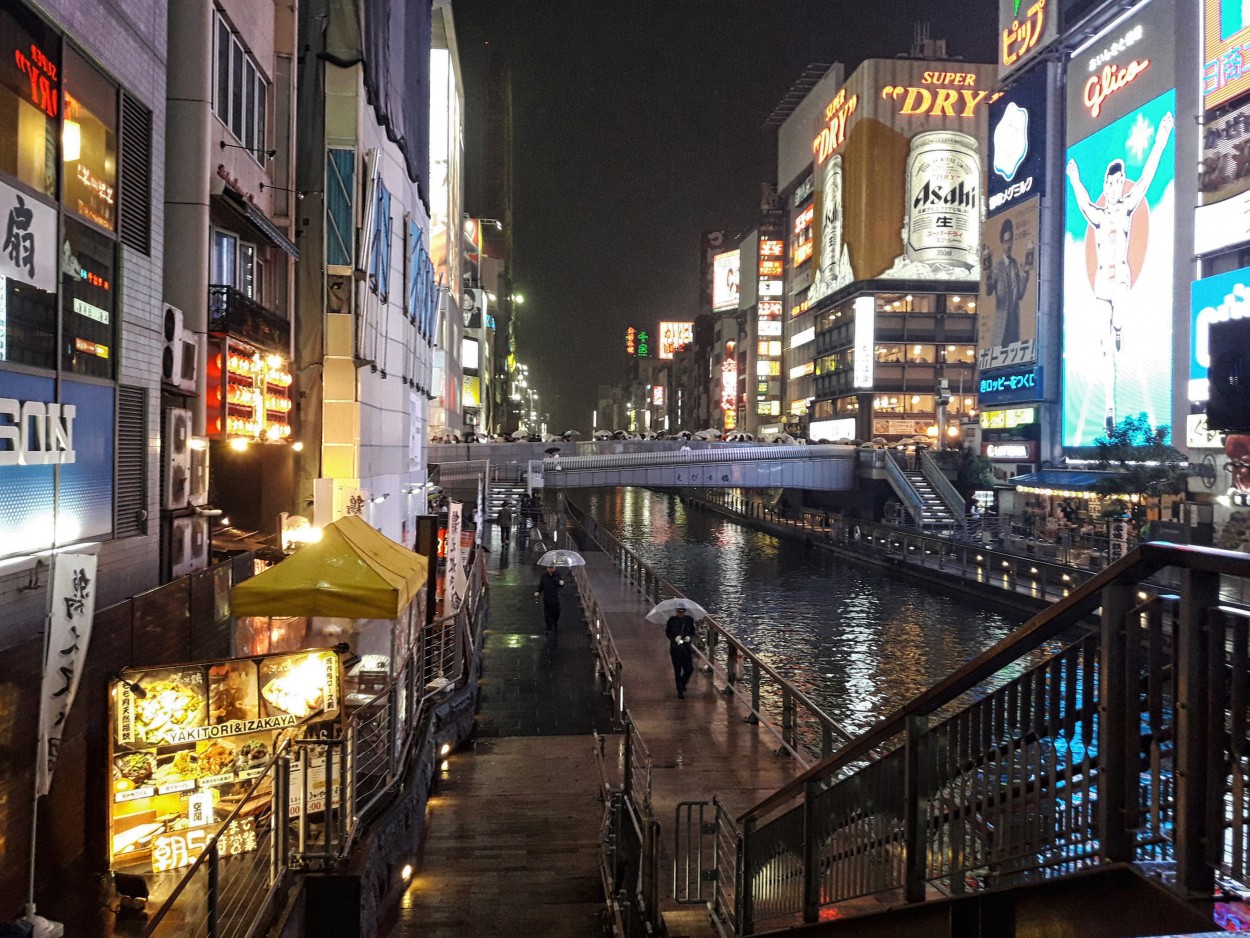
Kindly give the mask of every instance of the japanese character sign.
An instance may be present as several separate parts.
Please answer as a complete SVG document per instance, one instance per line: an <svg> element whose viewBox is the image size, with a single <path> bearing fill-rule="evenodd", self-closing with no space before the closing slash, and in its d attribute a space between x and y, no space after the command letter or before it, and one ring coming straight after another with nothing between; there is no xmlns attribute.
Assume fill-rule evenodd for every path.
<svg viewBox="0 0 1250 938"><path fill-rule="evenodd" d="M46 794L50 787L65 721L76 693L87 651L94 613L97 557L90 555L62 553L54 557L50 587L51 601L41 695L40 728L37 757L37 794Z"/></svg>
<svg viewBox="0 0 1250 938"><path fill-rule="evenodd" d="M50 292L55 292L58 267L56 210L8 185L0 183L0 274Z"/></svg>

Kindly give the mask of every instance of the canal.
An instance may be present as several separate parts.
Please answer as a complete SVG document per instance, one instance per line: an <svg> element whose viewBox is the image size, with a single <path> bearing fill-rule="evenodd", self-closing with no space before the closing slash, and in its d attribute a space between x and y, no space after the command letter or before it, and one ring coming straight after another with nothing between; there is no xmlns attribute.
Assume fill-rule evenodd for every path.
<svg viewBox="0 0 1250 938"><path fill-rule="evenodd" d="M968 598L948 595L873 567L843 560L825 551L758 532L710 512L688 509L677 497L634 487L577 492L573 499L686 596L702 605L764 660L804 691L828 714L850 731L860 732L1008 634L1025 620Z"/></svg>

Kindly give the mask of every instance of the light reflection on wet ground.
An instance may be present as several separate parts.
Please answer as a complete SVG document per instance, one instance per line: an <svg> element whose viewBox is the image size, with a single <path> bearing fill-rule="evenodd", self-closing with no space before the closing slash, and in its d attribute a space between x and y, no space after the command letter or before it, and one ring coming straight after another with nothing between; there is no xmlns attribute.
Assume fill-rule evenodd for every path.
<svg viewBox="0 0 1250 938"><path fill-rule="evenodd" d="M574 499L685 595L700 603L773 667L791 679L833 718L852 731L861 731L1002 638L1022 622L972 600L944 595L871 567L848 563L823 552L756 532L704 511L688 511L676 498L638 489L616 489L579 493Z"/></svg>

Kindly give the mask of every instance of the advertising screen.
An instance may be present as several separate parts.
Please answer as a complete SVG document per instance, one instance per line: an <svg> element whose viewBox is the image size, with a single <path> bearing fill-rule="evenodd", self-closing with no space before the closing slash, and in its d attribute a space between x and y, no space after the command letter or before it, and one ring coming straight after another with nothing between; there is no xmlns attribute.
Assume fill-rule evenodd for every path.
<svg viewBox="0 0 1250 938"><path fill-rule="evenodd" d="M1250 89L1250 8L1240 0L1203 0L1203 56L1202 83L1204 108L1212 109L1235 98Z"/></svg>
<svg viewBox="0 0 1250 938"><path fill-rule="evenodd" d="M1000 97L989 104L989 170L987 174L987 214L992 216L1016 203L1041 194L1045 184L1044 166L1046 135L1046 94L1049 71L1040 66L1022 77Z"/></svg>
<svg viewBox="0 0 1250 938"><path fill-rule="evenodd" d="M477 371L480 367L479 344L478 340L470 338L462 339L462 348L461 363L463 369L471 371Z"/></svg>
<svg viewBox="0 0 1250 938"><path fill-rule="evenodd" d="M682 322L660 321L659 326L660 343L658 358L663 359L672 359L677 350L693 342L693 322Z"/></svg>
<svg viewBox="0 0 1250 938"><path fill-rule="evenodd" d="M1250 190L1250 161L1246 157L1250 144L1250 102L1217 119L1208 119L1202 129L1203 146L1199 182L1200 201L1204 205L1215 203Z"/></svg>
<svg viewBox="0 0 1250 938"><path fill-rule="evenodd" d="M1145 413L1153 426L1171 422L1172 279L1175 158L1172 133L1176 94L1169 90L1069 148L1065 208L1064 265L1063 392L1063 445L1088 446L1112 424L1123 417Z"/></svg>
<svg viewBox="0 0 1250 938"><path fill-rule="evenodd" d="M1195 281L1191 286L1191 333L1188 393L1188 401L1201 402L1208 400L1208 371L1210 364L1209 332L1213 323L1250 316L1250 267Z"/></svg>
<svg viewBox="0 0 1250 938"><path fill-rule="evenodd" d="M737 309L739 304L740 254L738 249L716 255L713 259L713 279L712 302L714 312Z"/></svg>
<svg viewBox="0 0 1250 938"><path fill-rule="evenodd" d="M983 232L981 297L978 304L980 340L978 354L978 369L986 370L1036 361L1037 311L1037 253L1040 198L1036 197L1016 204L985 222Z"/></svg>
<svg viewBox="0 0 1250 938"><path fill-rule="evenodd" d="M817 117L813 141L816 186L813 241L814 275L807 299L815 301L856 280L881 279L976 282L980 276L980 222L982 211L982 141L987 135L989 98L997 79L995 66L901 60L866 60Z"/></svg>

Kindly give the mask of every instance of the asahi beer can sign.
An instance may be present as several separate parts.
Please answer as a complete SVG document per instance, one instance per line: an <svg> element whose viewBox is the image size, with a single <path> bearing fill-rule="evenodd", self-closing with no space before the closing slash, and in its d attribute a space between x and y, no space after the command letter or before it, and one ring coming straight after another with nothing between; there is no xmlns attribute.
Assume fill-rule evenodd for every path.
<svg viewBox="0 0 1250 938"><path fill-rule="evenodd" d="M980 166L976 139L960 132L935 131L920 134L912 139L907 168L907 214L904 231L906 261L922 264L934 269L957 268L956 276L964 276L978 268Z"/></svg>
<svg viewBox="0 0 1250 938"><path fill-rule="evenodd" d="M849 256L844 239L843 161L841 155L835 155L829 158L823 170L821 199L822 203L820 230L820 250L815 278L808 297L815 299L826 295L843 286L852 279Z"/></svg>

